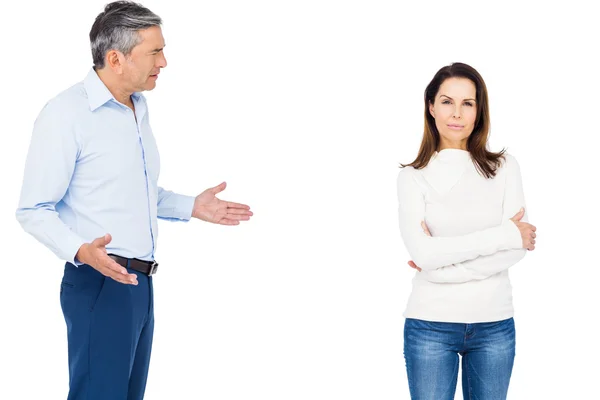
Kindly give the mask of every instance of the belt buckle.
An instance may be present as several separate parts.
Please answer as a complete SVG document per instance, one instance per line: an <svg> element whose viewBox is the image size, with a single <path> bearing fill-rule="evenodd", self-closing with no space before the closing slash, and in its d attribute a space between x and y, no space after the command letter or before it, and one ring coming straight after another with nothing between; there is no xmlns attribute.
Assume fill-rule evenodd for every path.
<svg viewBox="0 0 600 400"><path fill-rule="evenodd" d="M150 266L150 270L148 274L148 276L152 276L152 275L156 274L158 267L159 263L154 260Z"/></svg>

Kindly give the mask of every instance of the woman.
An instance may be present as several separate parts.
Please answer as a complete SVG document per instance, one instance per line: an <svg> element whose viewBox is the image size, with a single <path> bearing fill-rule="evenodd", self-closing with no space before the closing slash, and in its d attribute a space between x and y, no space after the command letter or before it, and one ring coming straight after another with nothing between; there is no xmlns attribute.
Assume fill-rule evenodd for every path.
<svg viewBox="0 0 600 400"><path fill-rule="evenodd" d="M525 257L526 249L533 250L535 246L536 228L527 222L519 165L515 158L503 151L496 153L488 151L489 114L487 89L481 76L474 68L462 63L454 63L439 70L425 90L425 128L418 156L411 164L403 165L398 177L399 215L401 236L412 259L408 264L417 270L405 314L404 349L411 399L454 400L459 366L459 355L462 355L462 380L464 399L506 399L515 353L515 333L511 289L507 269Z"/></svg>

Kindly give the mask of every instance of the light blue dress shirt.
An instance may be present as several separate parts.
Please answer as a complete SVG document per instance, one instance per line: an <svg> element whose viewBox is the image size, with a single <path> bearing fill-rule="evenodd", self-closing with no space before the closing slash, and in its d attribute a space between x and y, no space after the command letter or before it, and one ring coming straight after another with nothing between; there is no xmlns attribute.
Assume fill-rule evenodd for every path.
<svg viewBox="0 0 600 400"><path fill-rule="evenodd" d="M23 228L62 259L78 265L82 264L74 258L80 246L108 233L113 236L106 251L126 257L153 261L157 242L157 218L186 221L191 218L194 197L177 194L159 187L157 183L160 169L159 153L150 126L146 99L140 92L132 95L135 112L115 99L92 68L84 81L72 86L47 103L36 120L27 157L21 194L16 216Z"/></svg>

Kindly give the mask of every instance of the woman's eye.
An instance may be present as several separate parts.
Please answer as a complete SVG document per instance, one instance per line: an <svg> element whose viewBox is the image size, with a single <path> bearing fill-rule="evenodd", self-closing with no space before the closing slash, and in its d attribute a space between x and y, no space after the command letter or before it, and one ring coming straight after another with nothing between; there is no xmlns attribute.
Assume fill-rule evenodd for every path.
<svg viewBox="0 0 600 400"><path fill-rule="evenodd" d="M442 100L442 104L450 104L452 103L448 100L444 100L443 102Z"/></svg>
<svg viewBox="0 0 600 400"><path fill-rule="evenodd" d="M467 106L473 107L473 104L469 102L465 103L466 107Z"/></svg>

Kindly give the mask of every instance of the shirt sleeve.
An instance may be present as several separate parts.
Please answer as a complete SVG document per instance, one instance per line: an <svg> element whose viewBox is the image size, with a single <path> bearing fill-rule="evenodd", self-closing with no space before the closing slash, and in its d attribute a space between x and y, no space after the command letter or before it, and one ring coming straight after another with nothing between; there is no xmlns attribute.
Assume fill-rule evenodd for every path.
<svg viewBox="0 0 600 400"><path fill-rule="evenodd" d="M78 265L82 264L75 260L76 253L85 241L65 224L59 217L56 206L63 198L68 190L69 184L73 175L80 150L80 142L77 137L74 125L69 119L69 114L57 99L46 104L36 119L26 160L20 197L15 216L25 231L30 234L52 251L59 258Z"/></svg>
<svg viewBox="0 0 600 400"><path fill-rule="evenodd" d="M178 194L160 187L158 189L157 216L161 219L172 221L189 221L191 218L195 197Z"/></svg>
<svg viewBox="0 0 600 400"><path fill-rule="evenodd" d="M411 167L405 167L398 176L399 221L401 236L412 260L424 271L434 270L442 267L475 259L478 257L491 255L499 251L521 248L522 242L519 230L511 220L506 218L501 225L460 236L448 237L430 237L423 232L421 222L425 220L425 204L423 192L415 176L415 170Z"/></svg>

